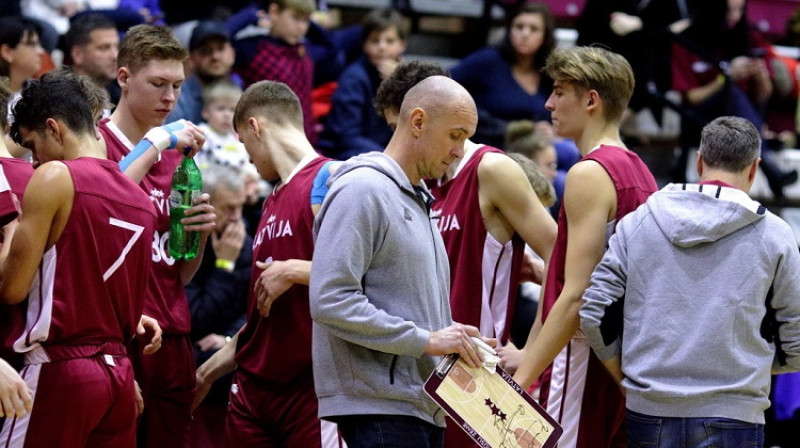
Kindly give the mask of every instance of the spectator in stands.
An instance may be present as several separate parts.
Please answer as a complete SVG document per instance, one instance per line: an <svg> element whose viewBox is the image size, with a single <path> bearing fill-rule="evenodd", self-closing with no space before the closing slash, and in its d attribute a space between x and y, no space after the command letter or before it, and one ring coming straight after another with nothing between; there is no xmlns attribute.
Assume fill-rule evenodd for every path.
<svg viewBox="0 0 800 448"><path fill-rule="evenodd" d="M231 81L221 80L205 88L203 94L204 106L202 112L204 122L200 123L199 127L206 137L206 141L196 158L197 163L201 165L217 164L231 167L238 171L242 170L246 164L250 164L250 159L233 126L233 118L236 105L242 94L242 89Z"/></svg>
<svg viewBox="0 0 800 448"><path fill-rule="evenodd" d="M130 27L146 22L140 11L127 8L121 0L21 0L21 8L24 15L47 23L59 35L65 34L71 26L71 22L82 15L92 13L100 13L105 15L116 23L117 27L121 30L126 30Z"/></svg>
<svg viewBox="0 0 800 448"><path fill-rule="evenodd" d="M251 38L239 40L234 43L237 61L234 68L242 77L245 87L261 80L269 80L283 82L289 86L300 99L304 120L305 134L314 145L317 140L317 132L312 112L313 62L304 44L304 39L309 27L310 17L315 8L314 0L274 0L269 4L268 11L270 28L268 36L255 36Z"/></svg>
<svg viewBox="0 0 800 448"><path fill-rule="evenodd" d="M557 154L551 138L545 134L536 132L535 123L529 120L520 120L509 123L505 137L505 147L506 151L516 153L520 153L526 156L537 164L539 168L548 178L552 182L557 175Z"/></svg>
<svg viewBox="0 0 800 448"><path fill-rule="evenodd" d="M764 122L764 108L774 89L765 57L767 42L750 25L746 19L746 0L707 0L696 4L692 24L678 36L673 47L672 64L673 88L683 94L683 102L692 114L689 119L683 119L683 131L688 141L697 144L702 126L719 116L732 115L747 119L763 132ZM776 199L783 199L783 186L794 183L798 176L797 171L784 172L778 167L764 141L762 145L762 161L760 166Z"/></svg>
<svg viewBox="0 0 800 448"><path fill-rule="evenodd" d="M550 206L551 213L556 219L563 194L567 169L577 160L572 160L565 170L559 167L560 155L555 149L554 140L547 132L537 132L536 124L529 120L518 120L509 123L506 131L504 149L510 153L521 153L535 162L554 188L556 199Z"/></svg>
<svg viewBox="0 0 800 448"><path fill-rule="evenodd" d="M636 112L648 105L648 83L653 82L661 93L671 88L670 71L670 39L667 34L668 29L680 33L689 23L689 12L686 0L587 0L577 24L578 36L577 45L582 46L601 44L622 55L630 62L634 72L636 83L629 108Z"/></svg>
<svg viewBox="0 0 800 448"><path fill-rule="evenodd" d="M6 113L9 126L13 121L11 109L17 98L25 80L32 78L41 70L44 53L39 37L39 27L36 22L22 17L0 17L0 76L9 78L8 86L12 93L12 97L8 102L7 110L0 113ZM15 157L29 156L30 152L19 145L6 135L5 142L8 149Z"/></svg>
<svg viewBox="0 0 800 448"><path fill-rule="evenodd" d="M19 92L24 81L32 77L40 70L44 51L40 43L38 26L31 20L21 17L0 17L0 76L9 77L9 87L12 92ZM8 106L14 103L13 97Z"/></svg>
<svg viewBox="0 0 800 448"><path fill-rule="evenodd" d="M203 121L202 113L203 105L203 89L217 81L226 79L231 80L241 86L241 79L237 76L232 76L232 69L235 59L235 53L231 43L229 31L223 23L211 20L205 20L198 23L193 30L189 43L190 59L193 72L181 87L181 92L175 108L168 118L167 122L183 119L196 123Z"/></svg>
<svg viewBox="0 0 800 448"><path fill-rule="evenodd" d="M121 90L116 80L117 72L117 56L119 44L119 34L114 22L102 14L86 14L76 19L71 25L69 30L63 37L64 65L71 66L76 73L89 77L94 83L108 91L110 103L115 104L119 101Z"/></svg>
<svg viewBox="0 0 800 448"><path fill-rule="evenodd" d="M541 71L547 57L555 47L554 20L548 7L541 1L523 4L509 15L504 40L500 46L481 49L465 58L451 70L452 77L466 88L477 102L479 122L474 140L497 147L502 146L506 125L513 120L526 119L538 122L549 122L550 114L545 108L545 102L551 92L552 82Z"/></svg>
<svg viewBox="0 0 800 448"><path fill-rule="evenodd" d="M196 274L186 288L191 315L191 339L193 343L196 366L200 365L224 345L244 324L252 262L252 238L246 234L242 216L242 208L245 202L244 180L240 171L211 162L203 171L203 191L211 196L210 202L215 208L217 216L215 229L207 241L201 264ZM193 413L195 421L190 430L190 437L200 432L206 435L224 435L225 421L224 415L231 382L231 375L215 383L205 401Z"/></svg>
<svg viewBox="0 0 800 448"><path fill-rule="evenodd" d="M358 154L371 151L382 151L393 133L385 121L377 114L373 105L373 101L381 81L387 78L401 61L401 56L406 48L406 38L408 30L400 13L391 9L376 9L367 14L362 21L362 46L364 54L344 71L339 79L333 98L331 111L327 118L319 147L327 156L343 160Z"/></svg>
<svg viewBox="0 0 800 448"><path fill-rule="evenodd" d="M164 14L160 6L159 0L119 0L119 9L134 11L140 14L145 23L156 25L161 25L165 24L164 19Z"/></svg>

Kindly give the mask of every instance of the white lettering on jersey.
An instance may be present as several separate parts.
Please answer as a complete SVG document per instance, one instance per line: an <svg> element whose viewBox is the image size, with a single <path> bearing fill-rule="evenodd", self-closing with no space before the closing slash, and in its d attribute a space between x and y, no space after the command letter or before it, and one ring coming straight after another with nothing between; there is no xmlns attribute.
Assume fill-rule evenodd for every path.
<svg viewBox="0 0 800 448"><path fill-rule="evenodd" d="M437 228L439 229L440 233L455 230L461 230L460 224L456 214L450 215L439 215L437 222Z"/></svg>
<svg viewBox="0 0 800 448"><path fill-rule="evenodd" d="M253 247L254 249L260 245L263 241L264 237L271 240L288 236L293 236L293 232L289 220L278 220L274 215L270 215L266 222L266 225L257 233Z"/></svg>
<svg viewBox="0 0 800 448"><path fill-rule="evenodd" d="M153 188L150 192L150 198L156 207L157 213L162 214L169 215L169 202L168 198L165 198L164 192L161 190Z"/></svg>

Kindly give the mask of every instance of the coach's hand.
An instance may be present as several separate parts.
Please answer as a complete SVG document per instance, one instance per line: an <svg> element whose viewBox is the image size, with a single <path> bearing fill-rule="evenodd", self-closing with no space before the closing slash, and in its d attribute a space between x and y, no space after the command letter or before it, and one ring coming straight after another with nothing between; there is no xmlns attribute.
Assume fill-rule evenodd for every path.
<svg viewBox="0 0 800 448"><path fill-rule="evenodd" d="M4 360L0 359L0 417L21 417L32 410L32 402L31 393L26 383L14 369Z"/></svg>
<svg viewBox="0 0 800 448"><path fill-rule="evenodd" d="M470 337L480 337L480 332L475 326L454 323L453 325L430 333L429 340L425 347L424 352L431 355L446 355L455 353L459 354L461 359L471 367L478 367L482 364L482 360L475 347Z"/></svg>

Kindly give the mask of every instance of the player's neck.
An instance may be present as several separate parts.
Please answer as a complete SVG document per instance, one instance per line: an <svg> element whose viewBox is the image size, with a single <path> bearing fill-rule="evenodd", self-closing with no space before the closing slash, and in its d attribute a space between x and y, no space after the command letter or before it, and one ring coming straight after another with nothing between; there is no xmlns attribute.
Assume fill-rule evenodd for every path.
<svg viewBox="0 0 800 448"><path fill-rule="evenodd" d="M586 156L590 152L602 145L608 145L626 148L620 136L618 125L614 123L600 122L590 122L578 138L574 139L576 144L579 149L582 156Z"/></svg>
<svg viewBox="0 0 800 448"><path fill-rule="evenodd" d="M69 136L70 142L64 155L65 160L72 160L84 157L103 159L107 158L106 150L99 142L93 132L80 135L73 135Z"/></svg>
<svg viewBox="0 0 800 448"><path fill-rule="evenodd" d="M276 145L276 149L272 150L272 159L282 183L287 181L300 163L305 158L316 154L316 152L303 134L302 138L294 138L286 140Z"/></svg>
<svg viewBox="0 0 800 448"><path fill-rule="evenodd" d="M129 108L125 100L121 100L120 103L110 117L111 122L134 144L138 143L152 127L138 120L133 112Z"/></svg>
<svg viewBox="0 0 800 448"><path fill-rule="evenodd" d="M8 149L2 136L0 136L0 158L12 158L13 156Z"/></svg>

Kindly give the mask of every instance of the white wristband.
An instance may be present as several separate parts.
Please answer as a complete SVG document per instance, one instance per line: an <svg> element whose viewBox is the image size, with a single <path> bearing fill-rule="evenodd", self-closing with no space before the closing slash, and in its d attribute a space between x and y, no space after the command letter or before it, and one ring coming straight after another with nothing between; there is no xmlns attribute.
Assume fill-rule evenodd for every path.
<svg viewBox="0 0 800 448"><path fill-rule="evenodd" d="M152 145L158 150L159 154L164 150L169 148L173 145L173 140L178 140L174 135L160 127L156 127L149 130L146 134L144 138L151 142Z"/></svg>

